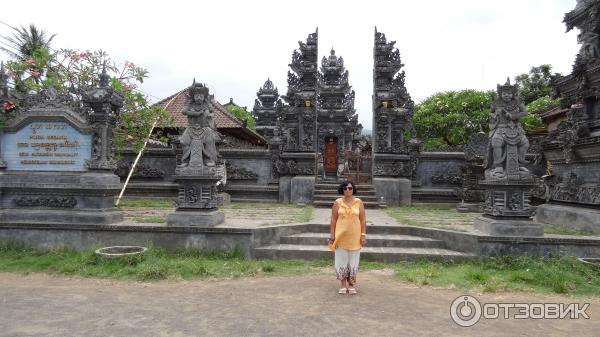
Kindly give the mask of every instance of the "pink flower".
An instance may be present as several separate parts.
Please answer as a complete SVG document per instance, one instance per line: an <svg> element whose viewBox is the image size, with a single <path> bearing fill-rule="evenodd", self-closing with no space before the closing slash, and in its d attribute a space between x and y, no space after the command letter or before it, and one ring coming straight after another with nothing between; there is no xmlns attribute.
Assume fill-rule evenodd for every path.
<svg viewBox="0 0 600 337"><path fill-rule="evenodd" d="M30 72L32 77L38 77L42 74L38 71L34 71L36 70Z"/></svg>
<svg viewBox="0 0 600 337"><path fill-rule="evenodd" d="M11 110L15 108L15 104L12 102L8 100L4 102L3 105L4 110L7 111Z"/></svg>
<svg viewBox="0 0 600 337"><path fill-rule="evenodd" d="M78 55L82 58L87 59L89 57L90 53L89 51L86 51L82 52Z"/></svg>
<svg viewBox="0 0 600 337"><path fill-rule="evenodd" d="M124 63L126 67L135 67L135 64L132 62L126 60Z"/></svg>
<svg viewBox="0 0 600 337"><path fill-rule="evenodd" d="M36 64L35 59L34 61L31 57L30 59L26 60L26 63L32 66L35 66Z"/></svg>

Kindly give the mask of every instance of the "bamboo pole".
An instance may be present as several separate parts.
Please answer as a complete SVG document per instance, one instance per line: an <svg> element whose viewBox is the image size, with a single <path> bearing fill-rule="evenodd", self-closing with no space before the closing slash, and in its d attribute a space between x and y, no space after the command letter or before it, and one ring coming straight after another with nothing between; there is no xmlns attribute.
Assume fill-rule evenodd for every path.
<svg viewBox="0 0 600 337"><path fill-rule="evenodd" d="M157 124L160 118L159 116L154 122L145 141L134 162L129 172L125 182L117 199L115 203L115 207L117 207L122 197L131 177L136 167L138 162L141 157L144 150L151 136L153 131Z"/></svg>

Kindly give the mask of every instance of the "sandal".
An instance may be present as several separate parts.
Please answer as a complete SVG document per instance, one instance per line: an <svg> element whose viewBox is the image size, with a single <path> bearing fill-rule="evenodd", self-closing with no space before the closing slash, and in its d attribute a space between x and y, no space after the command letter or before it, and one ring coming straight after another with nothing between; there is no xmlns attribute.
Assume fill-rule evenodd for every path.
<svg viewBox="0 0 600 337"><path fill-rule="evenodd" d="M354 288L348 288L348 294L352 295L356 295L357 293L356 289Z"/></svg>
<svg viewBox="0 0 600 337"><path fill-rule="evenodd" d="M347 288L341 288L338 290L338 294L346 294L347 292Z"/></svg>

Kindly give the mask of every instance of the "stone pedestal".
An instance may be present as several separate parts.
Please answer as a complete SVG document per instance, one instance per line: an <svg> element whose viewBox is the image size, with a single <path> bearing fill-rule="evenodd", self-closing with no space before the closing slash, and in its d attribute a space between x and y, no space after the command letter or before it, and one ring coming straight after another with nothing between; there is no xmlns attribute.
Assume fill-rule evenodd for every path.
<svg viewBox="0 0 600 337"><path fill-rule="evenodd" d="M543 226L527 218L520 219L495 217L484 215L474 220L474 228L479 231L486 234L496 236L543 236Z"/></svg>
<svg viewBox="0 0 600 337"><path fill-rule="evenodd" d="M531 220L531 218L535 213L535 208L530 205L531 190L535 185L534 176L527 172L515 173L515 179L497 179L489 178L479 183L485 190L486 201L483 211L484 215L474 221L474 228L486 234L504 236L543 236L543 226Z"/></svg>
<svg viewBox="0 0 600 337"><path fill-rule="evenodd" d="M547 203L538 207L536 217L537 221L558 226L567 226L571 228L596 234L596 235L600 234L600 209L578 207L571 205L563 205Z"/></svg>
<svg viewBox="0 0 600 337"><path fill-rule="evenodd" d="M218 203L216 185L220 178L215 173L214 167L202 167L197 169L185 168L178 168L176 171L175 180L179 185L179 189L176 212L167 215L167 226L189 226L210 227L218 225L224 221L224 213L218 209Z"/></svg>
<svg viewBox="0 0 600 337"><path fill-rule="evenodd" d="M23 224L48 224L81 225L109 224L122 221L123 213L114 206L115 196L119 193L120 187L119 177L111 173L77 172L31 172L5 171L0 174L0 223Z"/></svg>
<svg viewBox="0 0 600 337"><path fill-rule="evenodd" d="M296 176L291 178L290 189L290 202L296 204L298 203L303 204L308 204L312 203L315 180L314 176Z"/></svg>
<svg viewBox="0 0 600 337"><path fill-rule="evenodd" d="M397 178L373 178L373 186L375 189L378 202L386 205L387 206L411 206L411 182L409 179Z"/></svg>

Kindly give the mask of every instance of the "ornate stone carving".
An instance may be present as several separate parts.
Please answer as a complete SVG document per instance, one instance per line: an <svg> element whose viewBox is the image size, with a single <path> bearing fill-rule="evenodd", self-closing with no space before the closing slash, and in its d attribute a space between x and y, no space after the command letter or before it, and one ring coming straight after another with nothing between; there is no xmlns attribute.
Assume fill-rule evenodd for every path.
<svg viewBox="0 0 600 337"><path fill-rule="evenodd" d="M520 123L520 118L527 116L527 111L518 94L518 89L517 85L511 85L508 78L506 84L497 86L498 97L492 106L492 111L490 115L489 153L487 158L488 160L486 167L486 178L495 179L505 179L507 178L519 180L523 177L530 176L529 172L523 165L527 163L525 156L529 147L529 142Z"/></svg>
<svg viewBox="0 0 600 337"><path fill-rule="evenodd" d="M289 105L283 106L280 113L282 133L286 138L285 145L286 151L302 151L304 152L315 151L315 113L317 82L318 30L314 33L309 35L305 43L299 41L299 50L295 50L292 55L292 61L289 65L291 70L288 74L288 89L286 95L282 97Z"/></svg>
<svg viewBox="0 0 600 337"><path fill-rule="evenodd" d="M373 175L379 176L383 176L406 177L411 178L414 167L414 163L407 161L394 161L390 163L376 163L373 168Z"/></svg>
<svg viewBox="0 0 600 337"><path fill-rule="evenodd" d="M575 203L589 205L600 205L600 183L587 183L574 172L570 172L563 177L556 177L546 182L549 188L549 196L551 200L571 203Z"/></svg>
<svg viewBox="0 0 600 337"><path fill-rule="evenodd" d="M463 177L458 173L451 173L447 174L445 173L442 173L434 175L431 178L432 183L441 184L462 184L463 182Z"/></svg>
<svg viewBox="0 0 600 337"><path fill-rule="evenodd" d="M148 166L144 164L138 163L131 177L146 178L164 178L165 174L165 171L160 169ZM121 178L126 178L134 162L119 162L115 171L115 174Z"/></svg>
<svg viewBox="0 0 600 337"><path fill-rule="evenodd" d="M20 196L13 199L16 205L20 207L38 207L61 208L74 208L77 204L77 200L71 196L67 197L55 196L45 196L41 197L27 196Z"/></svg>
<svg viewBox="0 0 600 337"><path fill-rule="evenodd" d="M188 93L188 103L186 113L188 120L188 126L179 139L183 149L183 153L181 159L181 163L177 168L181 170L202 170L205 168L213 168L216 164L218 154L216 144L221 138L214 125L213 113L209 107L208 98L208 88L194 81Z"/></svg>
<svg viewBox="0 0 600 337"><path fill-rule="evenodd" d="M292 159L285 160L280 158L274 161L274 167L276 168L278 175L314 175L314 167L306 163L299 164L298 160Z"/></svg>
<svg viewBox="0 0 600 337"><path fill-rule="evenodd" d="M408 154L412 157L419 157L420 143L416 138L416 133L412 120L414 104L405 86L405 72L400 70L405 66L401 63L400 51L394 47L395 41L387 42L385 35L375 29L374 42L374 69L373 74L374 78L373 109L373 153L407 155ZM374 155L375 161L373 175L375 176L384 174L389 176L389 173L397 173L399 169L389 169L389 163L377 163L385 157ZM408 174L404 170L402 176L415 177L414 171ZM418 162L418 158L410 158L412 162ZM410 134L411 140L406 139L406 134ZM416 165L409 165L415 169Z"/></svg>
<svg viewBox="0 0 600 337"><path fill-rule="evenodd" d="M123 104L123 95L115 90L109 85L110 77L106 72L106 66L104 66L100 77L99 86L83 92L83 101L86 106L90 107L92 111L88 115L88 121L94 130L92 141L92 158L87 163L87 168L95 170L108 170L113 171L116 167L116 163L113 158L115 147L113 131L116 125L120 110Z"/></svg>
<svg viewBox="0 0 600 337"><path fill-rule="evenodd" d="M332 49L329 56L322 58L320 71L318 75L318 80L319 94L317 98L317 118L318 130L317 134L318 144L318 152L323 153L325 149L325 139L333 136L337 144L338 162L342 161L342 154L347 150L351 150L354 140L358 137L357 130L362 127L358 122L358 117L355 111L354 106L355 93L349 83L349 72L345 69L343 58L335 54L335 50Z"/></svg>
<svg viewBox="0 0 600 337"><path fill-rule="evenodd" d="M518 225L518 221L528 221L531 216L535 214L535 208L530 206L531 191L536 185L538 178L522 166L525 162L525 156L529 143L518 120L527 114L524 106L518 96L518 88L507 81L506 85L498 86L498 97L492 106L492 112L490 116L490 129L488 149L486 161L485 179L478 184L485 191L486 199L483 213L494 218L481 218L476 221L476 226L491 234L498 234L502 232L502 228L511 228L512 233L520 233L524 235L542 235L543 231L540 225L532 223L526 226ZM472 141L476 143L482 143L481 139ZM476 153L473 157L477 158Z"/></svg>
<svg viewBox="0 0 600 337"><path fill-rule="evenodd" d="M394 47L396 41L387 42L385 35L375 29L374 66L374 93L373 97L374 135L374 148L376 152L385 153L408 153L404 136L405 131L409 130L414 135L414 128L412 124L412 117L414 104L405 86L405 73L400 71L404 65L401 61L399 50Z"/></svg>
<svg viewBox="0 0 600 337"><path fill-rule="evenodd" d="M226 169L227 175L230 180L255 180L258 178L258 174L244 168L236 166L228 162L226 164Z"/></svg>
<svg viewBox="0 0 600 337"><path fill-rule="evenodd" d="M278 89L273 84L269 78L267 80L257 93L257 98L254 105L253 114L256 119L256 131L269 141L274 135L274 130L277 126L280 112L283 104L279 98Z"/></svg>

